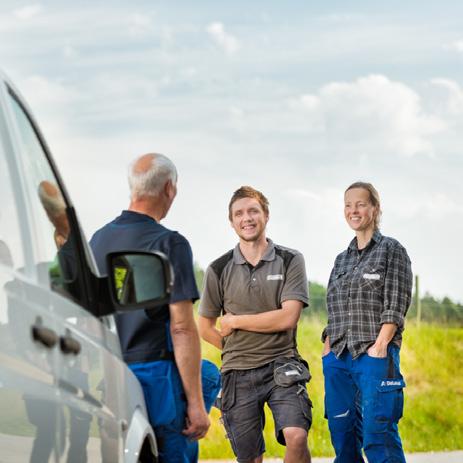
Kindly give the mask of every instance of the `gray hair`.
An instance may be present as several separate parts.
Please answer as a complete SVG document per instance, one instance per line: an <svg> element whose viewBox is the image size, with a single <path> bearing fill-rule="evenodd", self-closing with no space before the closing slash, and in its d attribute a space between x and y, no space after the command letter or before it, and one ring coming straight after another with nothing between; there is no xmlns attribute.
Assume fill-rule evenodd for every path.
<svg viewBox="0 0 463 463"><path fill-rule="evenodd" d="M147 196L156 196L161 192L165 185L169 180L175 185L177 181L177 171L175 166L171 160L164 155L156 153L149 154L138 158L130 164L128 172L128 179L131 196L132 199ZM151 156L151 162L148 169L141 170L136 168L137 164L140 160L144 156Z"/></svg>

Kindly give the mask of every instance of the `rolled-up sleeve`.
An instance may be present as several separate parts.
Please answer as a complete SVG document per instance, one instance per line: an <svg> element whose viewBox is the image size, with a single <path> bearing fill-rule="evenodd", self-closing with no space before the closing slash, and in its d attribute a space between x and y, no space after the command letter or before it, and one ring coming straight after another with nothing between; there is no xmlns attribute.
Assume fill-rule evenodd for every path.
<svg viewBox="0 0 463 463"><path fill-rule="evenodd" d="M381 314L381 324L388 323L396 324L399 328L403 326L405 316L411 303L413 278L410 259L404 247L397 243L390 251L387 262L387 270L385 275L384 290L384 309Z"/></svg>

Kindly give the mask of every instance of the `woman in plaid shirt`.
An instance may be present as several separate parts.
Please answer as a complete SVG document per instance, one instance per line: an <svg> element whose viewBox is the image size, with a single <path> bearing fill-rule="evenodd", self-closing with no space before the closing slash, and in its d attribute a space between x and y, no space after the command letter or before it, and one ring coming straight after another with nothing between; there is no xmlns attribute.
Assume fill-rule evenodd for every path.
<svg viewBox="0 0 463 463"><path fill-rule="evenodd" d="M330 278L327 291L328 323L323 333L324 348L322 361L325 380L326 413L337 463L363 463L362 447L370 463L394 462L405 462L402 446L398 430L398 422L402 415L404 381L400 371L399 355L405 316L411 301L412 277L410 260L405 249L397 240L382 235L379 230L379 221L381 213L378 191L369 183L357 182L348 187L344 195L345 205L344 212L347 223L354 231L356 235L346 250L337 256Z"/></svg>

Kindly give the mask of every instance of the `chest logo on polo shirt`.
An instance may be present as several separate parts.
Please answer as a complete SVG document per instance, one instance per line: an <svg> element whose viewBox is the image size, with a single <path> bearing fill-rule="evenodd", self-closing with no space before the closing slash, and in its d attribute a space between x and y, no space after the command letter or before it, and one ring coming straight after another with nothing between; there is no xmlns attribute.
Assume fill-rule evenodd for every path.
<svg viewBox="0 0 463 463"><path fill-rule="evenodd" d="M272 275L267 275L267 280L283 280L283 274L274 274Z"/></svg>

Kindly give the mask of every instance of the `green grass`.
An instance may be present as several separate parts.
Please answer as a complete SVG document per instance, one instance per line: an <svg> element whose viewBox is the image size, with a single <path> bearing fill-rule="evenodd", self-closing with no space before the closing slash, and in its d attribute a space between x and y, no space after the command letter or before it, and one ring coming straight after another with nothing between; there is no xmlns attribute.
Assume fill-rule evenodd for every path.
<svg viewBox="0 0 463 463"><path fill-rule="evenodd" d="M405 450L411 452L437 450L452 450L462 448L463 444L463 328L449 328L423 325L420 327L408 326L404 334L404 342L401 359L403 372L406 380L404 417L399 425L404 443Z"/></svg>
<svg viewBox="0 0 463 463"><path fill-rule="evenodd" d="M463 328L447 328L439 326L425 325L418 327L409 322L404 333L404 341L401 354L401 369L406 381L404 418L400 422L399 427L404 446L406 452L415 452L462 449L463 445ZM298 330L298 344L300 353L309 362L312 375L312 379L308 386L309 394L313 402L313 424L309 434L309 445L313 456L333 456L327 423L323 417L324 411L324 394L322 369L320 356L322 347L320 336L323 326L320 321L307 318L301 321ZM205 459L234 457L226 437L225 432L219 421L219 412L214 407L211 414L212 425L207 437L200 442L200 458ZM277 443L274 437L273 421L267 408L265 433L266 447L266 456L284 456L284 448ZM203 356L220 366L220 354L218 350L203 342Z"/></svg>

